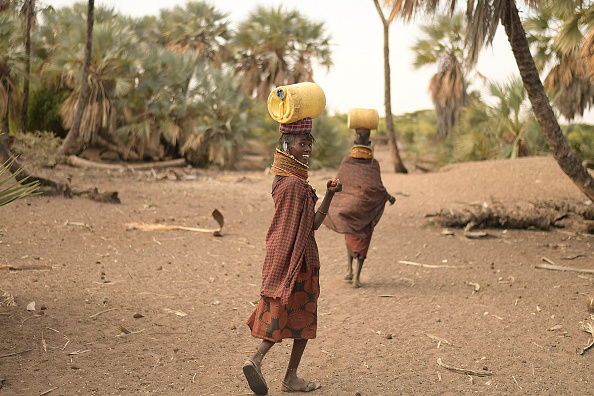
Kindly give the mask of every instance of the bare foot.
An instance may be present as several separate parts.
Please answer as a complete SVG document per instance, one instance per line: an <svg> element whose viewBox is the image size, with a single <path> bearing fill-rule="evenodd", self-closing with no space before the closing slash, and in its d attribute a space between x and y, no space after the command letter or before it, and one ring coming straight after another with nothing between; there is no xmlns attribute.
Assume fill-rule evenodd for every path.
<svg viewBox="0 0 594 396"><path fill-rule="evenodd" d="M347 275L343 278L345 279L343 280L352 281L353 277L353 274L351 274L347 273Z"/></svg>
<svg viewBox="0 0 594 396"><path fill-rule="evenodd" d="M357 280L356 280L354 281L353 282L353 287L358 288L359 288L363 285Z"/></svg>

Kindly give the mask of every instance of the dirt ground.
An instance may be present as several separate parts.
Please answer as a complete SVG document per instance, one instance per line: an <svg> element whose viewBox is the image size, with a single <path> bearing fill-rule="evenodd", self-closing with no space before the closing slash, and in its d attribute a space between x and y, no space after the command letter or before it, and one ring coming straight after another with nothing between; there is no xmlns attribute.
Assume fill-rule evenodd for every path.
<svg viewBox="0 0 594 396"><path fill-rule="evenodd" d="M166 172L85 170L58 166L54 175L71 177L72 185L118 191L122 204L99 203L86 198L33 197L0 207L0 363L1 395L122 395L145 394L174 395L251 395L240 367L258 344L245 324L258 299L266 232L272 217L271 177L263 171L214 173L187 169ZM488 229L488 237L468 240L460 228L447 235L426 216L442 209L461 209L475 203L499 202L509 205L531 205L537 201L560 199L584 203L587 199L550 158L458 164L434 173L393 174L385 151L378 149L385 186L397 199L395 206L388 205L374 235L362 276L363 287L357 290L344 280L346 253L343 236L323 227L316 233L322 263L318 338L309 342L300 369L300 376L321 381L322 387L314 395L539 394L592 395L594 349L577 354L591 339L581 326L594 321L587 309L586 298L593 295L594 274L537 269L544 257L558 265L576 268L594 268L594 238L572 225L551 231ZM272 395L278 395L292 343L286 341L274 347L265 359L263 371ZM210 214L216 208L226 217L221 236L183 230L147 231L129 228L126 223L137 222L209 228L217 226ZM334 170L310 173L310 182L322 195L325 181L334 175ZM474 376L443 367L438 363L475 372ZM42 270L17 270L33 265ZM34 301L36 310L26 309Z"/></svg>

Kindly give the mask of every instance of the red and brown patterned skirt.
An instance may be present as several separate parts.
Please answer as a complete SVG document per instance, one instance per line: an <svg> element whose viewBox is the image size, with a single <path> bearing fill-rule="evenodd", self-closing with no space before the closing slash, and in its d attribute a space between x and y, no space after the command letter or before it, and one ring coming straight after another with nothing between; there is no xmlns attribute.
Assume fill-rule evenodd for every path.
<svg viewBox="0 0 594 396"><path fill-rule="evenodd" d="M347 247L352 256L362 258L366 258L367 253L370 245L372 234L365 238L360 238L349 234L345 234L345 239Z"/></svg>
<svg viewBox="0 0 594 396"><path fill-rule="evenodd" d="M317 302L319 295L319 269L316 268L300 272L297 278L294 290L290 297L287 305L282 305L279 298L273 298L262 296L258 305L246 323L252 330L252 336L274 342L279 342L286 338L301 339L312 339L316 337L317 327Z"/></svg>

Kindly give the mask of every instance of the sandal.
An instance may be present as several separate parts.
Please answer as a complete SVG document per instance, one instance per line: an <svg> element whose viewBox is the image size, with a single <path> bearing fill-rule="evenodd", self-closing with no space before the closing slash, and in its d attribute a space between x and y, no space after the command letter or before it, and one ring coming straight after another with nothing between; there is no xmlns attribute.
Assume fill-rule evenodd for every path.
<svg viewBox="0 0 594 396"><path fill-rule="evenodd" d="M311 381L307 383L303 386L299 388L294 387L284 381L281 381L282 384L281 391L286 392L308 392L316 390L320 388L321 388L321 383L316 381L316 382Z"/></svg>
<svg viewBox="0 0 594 396"><path fill-rule="evenodd" d="M250 387L253 392L258 395L268 395L268 388L266 383L262 375L258 370L254 362L250 359L244 363L243 372Z"/></svg>

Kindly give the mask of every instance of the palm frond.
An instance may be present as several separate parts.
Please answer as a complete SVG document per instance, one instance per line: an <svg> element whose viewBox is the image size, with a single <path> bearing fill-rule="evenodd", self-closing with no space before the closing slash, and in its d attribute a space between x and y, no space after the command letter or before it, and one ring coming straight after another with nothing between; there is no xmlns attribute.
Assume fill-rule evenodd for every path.
<svg viewBox="0 0 594 396"><path fill-rule="evenodd" d="M22 172L22 168L8 176L5 175L9 170L15 159L11 159L0 166L0 206L6 205L16 200L24 198L29 196L38 194L38 182L32 182L24 184L16 181L16 176Z"/></svg>

